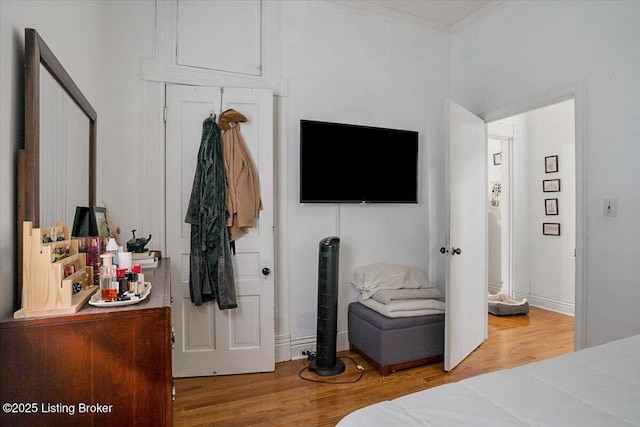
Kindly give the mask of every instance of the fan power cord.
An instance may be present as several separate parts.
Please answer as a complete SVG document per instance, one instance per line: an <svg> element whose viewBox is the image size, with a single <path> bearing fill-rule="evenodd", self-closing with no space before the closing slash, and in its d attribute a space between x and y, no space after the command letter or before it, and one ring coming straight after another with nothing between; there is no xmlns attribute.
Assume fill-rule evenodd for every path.
<svg viewBox="0 0 640 427"><path fill-rule="evenodd" d="M364 374L365 368L361 365L356 362L352 357L348 356L338 357L340 359L347 358L351 360L356 367L360 372L360 374L358 378L354 380L350 381L336 381L338 382L330 381L325 381L308 378L306 378L302 375L304 371L308 371L308 366L304 367L299 373L299 378L303 379L303 380L312 382L330 384L351 384L360 381ZM307 355L310 360L314 359L316 355L315 352L308 352L309 354ZM313 356L310 354L313 353Z"/></svg>

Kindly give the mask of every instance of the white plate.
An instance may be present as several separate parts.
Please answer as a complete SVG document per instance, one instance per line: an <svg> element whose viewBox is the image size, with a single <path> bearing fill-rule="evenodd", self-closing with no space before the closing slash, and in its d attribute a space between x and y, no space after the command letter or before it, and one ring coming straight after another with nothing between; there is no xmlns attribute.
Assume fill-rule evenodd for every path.
<svg viewBox="0 0 640 427"><path fill-rule="evenodd" d="M130 305L136 304L146 299L150 293L151 287L152 287L149 282L145 282L145 288L143 294L138 298L133 298L129 300L121 301L114 301L106 302L101 299L101 295L99 290L95 293L88 302L91 305L98 307L114 307Z"/></svg>

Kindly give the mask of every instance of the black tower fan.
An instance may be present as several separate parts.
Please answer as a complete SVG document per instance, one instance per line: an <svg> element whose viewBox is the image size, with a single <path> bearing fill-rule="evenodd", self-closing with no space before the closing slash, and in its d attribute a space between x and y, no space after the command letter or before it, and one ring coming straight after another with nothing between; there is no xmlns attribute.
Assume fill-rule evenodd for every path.
<svg viewBox="0 0 640 427"><path fill-rule="evenodd" d="M311 362L308 368L322 376L328 376L340 374L346 369L344 363L336 357L337 315L338 271L339 249L340 241L338 237L327 237L319 242L318 289L318 305L316 357Z"/></svg>

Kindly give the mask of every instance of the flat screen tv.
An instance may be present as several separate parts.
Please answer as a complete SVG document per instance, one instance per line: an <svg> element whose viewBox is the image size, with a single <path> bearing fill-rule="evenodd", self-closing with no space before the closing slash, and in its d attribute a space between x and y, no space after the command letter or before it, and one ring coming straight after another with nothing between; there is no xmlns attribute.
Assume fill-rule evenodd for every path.
<svg viewBox="0 0 640 427"><path fill-rule="evenodd" d="M308 120L300 120L300 202L305 203L418 203L418 132L413 131Z"/></svg>

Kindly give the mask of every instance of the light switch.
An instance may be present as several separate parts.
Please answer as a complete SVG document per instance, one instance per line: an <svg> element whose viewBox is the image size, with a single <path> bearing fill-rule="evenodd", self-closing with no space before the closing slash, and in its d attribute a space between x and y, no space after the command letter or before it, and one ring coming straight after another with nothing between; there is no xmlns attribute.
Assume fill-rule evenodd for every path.
<svg viewBox="0 0 640 427"><path fill-rule="evenodd" d="M615 198L604 198L603 201L603 216L606 217L617 217L617 199Z"/></svg>

